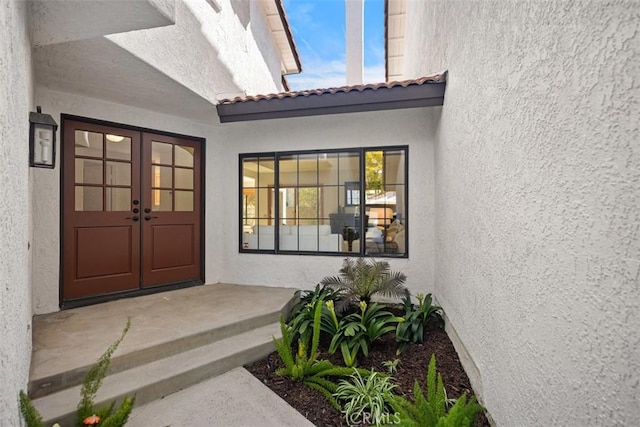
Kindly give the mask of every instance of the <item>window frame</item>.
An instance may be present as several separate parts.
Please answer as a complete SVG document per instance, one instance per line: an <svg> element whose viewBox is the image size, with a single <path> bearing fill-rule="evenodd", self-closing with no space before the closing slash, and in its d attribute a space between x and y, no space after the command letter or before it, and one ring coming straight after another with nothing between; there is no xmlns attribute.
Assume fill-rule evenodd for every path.
<svg viewBox="0 0 640 427"><path fill-rule="evenodd" d="M238 249L240 254L304 255L319 256L351 256L397 258L409 258L409 145L395 145L389 146L354 147L349 148L298 150L239 153L239 181L238 213ZM359 252L282 250L279 248L280 240L280 211L280 188L305 188L311 186L305 185L292 186L288 185L280 186L280 159L286 157L319 154L356 153L359 157L359 181L338 182L337 186L344 186L345 197L347 196L347 190L354 190L353 183L359 183L359 205L347 205L347 199L345 199L345 206L358 206L359 212L365 212L367 207L366 200L366 153L375 151L392 152L402 151L404 155L404 184L394 183L388 185L393 186L404 185L404 207L402 222L405 232L405 253L390 253L386 252L374 253L367 253L366 244L361 244ZM264 159L274 160L274 184L267 187L273 190L273 203L275 207L272 218L268 218L269 224L274 225L274 249L251 249L243 247L244 222L245 218L243 214L245 210L244 198L244 160L252 158L257 160ZM359 215L358 229L363 230L367 225L365 215ZM319 179L315 187L320 189L324 186ZM383 177L383 185L386 186L386 177ZM256 190L256 195L262 187L258 186ZM318 221L326 218L318 216ZM262 221L259 217L255 221Z"/></svg>

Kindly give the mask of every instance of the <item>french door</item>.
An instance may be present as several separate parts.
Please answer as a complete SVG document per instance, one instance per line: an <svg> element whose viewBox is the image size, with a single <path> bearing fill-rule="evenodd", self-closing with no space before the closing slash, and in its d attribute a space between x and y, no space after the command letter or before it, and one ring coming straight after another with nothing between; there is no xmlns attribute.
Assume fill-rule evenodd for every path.
<svg viewBox="0 0 640 427"><path fill-rule="evenodd" d="M201 146L199 141L74 120L64 120L64 127L62 296L63 300L68 300L147 288L156 286L201 280Z"/></svg>

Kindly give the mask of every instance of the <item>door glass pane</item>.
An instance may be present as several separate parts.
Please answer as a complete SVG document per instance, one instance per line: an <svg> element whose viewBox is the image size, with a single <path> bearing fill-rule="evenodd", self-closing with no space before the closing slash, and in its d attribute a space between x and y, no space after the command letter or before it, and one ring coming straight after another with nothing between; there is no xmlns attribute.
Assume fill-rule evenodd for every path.
<svg viewBox="0 0 640 427"><path fill-rule="evenodd" d="M111 162L107 162L106 179L106 183L112 185L131 185L131 167L130 163L118 162Z"/></svg>
<svg viewBox="0 0 640 427"><path fill-rule="evenodd" d="M193 211L193 191L175 191L175 211Z"/></svg>
<svg viewBox="0 0 640 427"><path fill-rule="evenodd" d="M106 138L107 158L125 160L131 160L131 139L128 137L110 134L106 134Z"/></svg>
<svg viewBox="0 0 640 427"><path fill-rule="evenodd" d="M103 198L102 187L95 187L75 186L75 211L103 211Z"/></svg>
<svg viewBox="0 0 640 427"><path fill-rule="evenodd" d="M193 169L189 169L175 168L175 187L185 189L194 189L193 174Z"/></svg>
<svg viewBox="0 0 640 427"><path fill-rule="evenodd" d="M75 155L80 156L94 157L103 158L103 134L88 131L76 130L75 133Z"/></svg>
<svg viewBox="0 0 640 427"><path fill-rule="evenodd" d="M120 188L106 187L106 204L105 211L129 211L131 208L131 188Z"/></svg>
<svg viewBox="0 0 640 427"><path fill-rule="evenodd" d="M176 145L175 148L175 166L194 167L194 148L192 147Z"/></svg>
<svg viewBox="0 0 640 427"><path fill-rule="evenodd" d="M75 182L81 184L102 184L103 176L103 160L95 160L81 159L75 158Z"/></svg>
<svg viewBox="0 0 640 427"><path fill-rule="evenodd" d="M157 187L172 188L172 168L163 166L152 166L152 187Z"/></svg>
<svg viewBox="0 0 640 427"><path fill-rule="evenodd" d="M161 164L172 165L173 162L172 157L172 144L158 142L152 141L152 163L157 164Z"/></svg>
<svg viewBox="0 0 640 427"><path fill-rule="evenodd" d="M166 190L152 189L152 211L172 211L172 190Z"/></svg>

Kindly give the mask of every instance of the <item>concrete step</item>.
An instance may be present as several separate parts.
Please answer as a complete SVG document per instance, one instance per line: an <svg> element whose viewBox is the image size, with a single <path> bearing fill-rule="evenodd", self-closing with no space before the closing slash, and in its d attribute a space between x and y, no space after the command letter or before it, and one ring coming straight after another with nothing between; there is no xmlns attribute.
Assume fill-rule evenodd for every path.
<svg viewBox="0 0 640 427"><path fill-rule="evenodd" d="M121 401L125 395L136 395L136 406L158 399L246 364L258 360L274 350L272 336L280 337L280 327L278 322L267 325L187 350L148 363L140 364L106 377L96 399L96 405L104 405L114 400ZM81 386L77 385L34 400L34 404L43 417L46 426L56 422L62 425L73 425L75 421L75 411L80 398Z"/></svg>
<svg viewBox="0 0 640 427"><path fill-rule="evenodd" d="M277 322L282 314L287 315L296 299L292 297L287 304L279 309L273 309L267 312L252 314L248 317L238 320L239 316L229 317L226 321L207 326L206 329L184 329L178 333L170 333L164 334L152 343L145 343L138 337L134 336L136 332L132 330L125 338L123 342L112 358L110 366L110 374L114 374L164 358L235 336L264 325ZM53 369L49 369L45 372L32 371L28 389L29 396L33 399L40 398L77 385L81 384L90 368L96 362L97 357L78 358L78 362L74 364L53 365ZM63 357L67 360L76 356L67 351ZM134 345L135 339L139 339L139 345ZM108 344L105 344L102 351L107 350ZM132 328L140 326L132 322ZM158 328L166 327L159 323Z"/></svg>

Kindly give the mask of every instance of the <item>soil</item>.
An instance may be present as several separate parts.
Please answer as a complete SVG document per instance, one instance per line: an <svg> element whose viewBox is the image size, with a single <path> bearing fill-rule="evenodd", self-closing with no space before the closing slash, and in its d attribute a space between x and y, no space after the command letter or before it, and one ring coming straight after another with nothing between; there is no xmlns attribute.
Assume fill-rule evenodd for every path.
<svg viewBox="0 0 640 427"><path fill-rule="evenodd" d="M393 334L389 334L373 344L368 357L360 359L358 367L371 368L383 372L389 371L383 366L383 362L398 359L397 371L393 376L397 394L403 395L413 400L413 384L417 379L422 389L426 391L425 383L428 364L432 354L436 356L437 370L442 376L448 398L457 398L465 392L469 396L474 394L467 376L460 362L457 354L447 334L434 323L426 325L425 343L407 345L399 356L395 355L398 345ZM294 382L288 378L275 375L274 370L283 366L278 354L274 352L264 359L247 366L248 370L299 412L317 426L348 426L342 414L333 408L327 399L321 393L298 382ZM344 365L339 351L330 356L326 351L321 351L318 359L328 359L338 365ZM484 414L479 414L475 427L489 427L490 425Z"/></svg>

